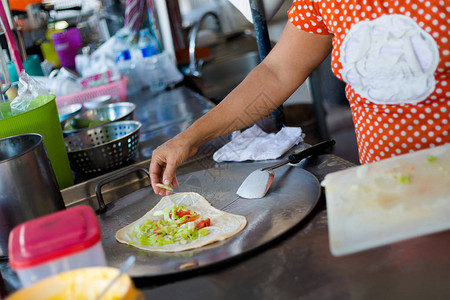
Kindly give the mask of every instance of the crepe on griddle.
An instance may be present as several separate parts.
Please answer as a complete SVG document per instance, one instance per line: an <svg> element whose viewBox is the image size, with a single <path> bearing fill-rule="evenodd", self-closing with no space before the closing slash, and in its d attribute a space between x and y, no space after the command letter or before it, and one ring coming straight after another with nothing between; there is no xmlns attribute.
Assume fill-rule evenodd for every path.
<svg viewBox="0 0 450 300"><path fill-rule="evenodd" d="M163 197L154 207L141 218L134 222L117 231L116 236L116 240L121 243L128 244L140 249L149 251L168 252L176 252L199 248L217 241L222 241L235 235L245 228L247 222L246 217L225 212L215 208L202 196L196 193L188 192L190 193L178 193ZM145 246L140 244L137 239L132 233L136 226L142 226L146 220L160 220L162 216L154 216L154 212L163 210L167 207L171 208L174 205L181 205L195 212L205 218L210 218L212 224L207 228L209 234L183 244L177 242L160 246L154 245Z"/></svg>

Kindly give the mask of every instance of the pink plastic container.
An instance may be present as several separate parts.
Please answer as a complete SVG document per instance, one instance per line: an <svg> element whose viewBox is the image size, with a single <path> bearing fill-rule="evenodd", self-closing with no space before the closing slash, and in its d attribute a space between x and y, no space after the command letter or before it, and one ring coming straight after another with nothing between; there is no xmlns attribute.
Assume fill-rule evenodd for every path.
<svg viewBox="0 0 450 300"><path fill-rule="evenodd" d="M107 265L101 242L101 232L97 216L90 206L78 206L28 221L17 226L12 230L9 236L9 260L11 268L16 272L22 285L26 287L44 278L69 270L86 267Z"/></svg>
<svg viewBox="0 0 450 300"><path fill-rule="evenodd" d="M110 95L114 102L118 101L125 102L127 99L127 86L128 78L123 76L121 80L99 86L68 95L57 97L55 101L56 101L57 107L59 109L65 106L76 103L82 104L89 101L94 98L105 95Z"/></svg>
<svg viewBox="0 0 450 300"><path fill-rule="evenodd" d="M62 67L66 67L70 69L75 70L75 58L78 49L82 46L82 42L80 34L78 28L71 28L60 32L52 33L51 37L61 65Z"/></svg>

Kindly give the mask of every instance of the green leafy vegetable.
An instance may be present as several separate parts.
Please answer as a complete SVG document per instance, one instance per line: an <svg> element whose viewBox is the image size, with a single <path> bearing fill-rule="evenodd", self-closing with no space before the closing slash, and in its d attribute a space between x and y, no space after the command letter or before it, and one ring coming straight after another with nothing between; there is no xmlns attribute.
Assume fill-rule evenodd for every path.
<svg viewBox="0 0 450 300"><path fill-rule="evenodd" d="M154 185L157 186L157 187L171 191L173 191L173 188L171 186L167 186L159 183Z"/></svg>
<svg viewBox="0 0 450 300"><path fill-rule="evenodd" d="M437 158L435 156L431 155L427 158L428 163L429 162L433 162L436 161Z"/></svg>
<svg viewBox="0 0 450 300"><path fill-rule="evenodd" d="M409 184L410 182L410 175L408 174L401 174L397 176L397 179L399 183L404 184Z"/></svg>

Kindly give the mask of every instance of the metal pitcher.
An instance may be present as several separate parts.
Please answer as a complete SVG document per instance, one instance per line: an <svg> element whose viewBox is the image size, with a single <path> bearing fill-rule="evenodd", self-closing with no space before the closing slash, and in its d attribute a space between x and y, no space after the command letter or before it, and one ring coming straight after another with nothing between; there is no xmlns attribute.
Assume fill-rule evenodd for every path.
<svg viewBox="0 0 450 300"><path fill-rule="evenodd" d="M66 208L54 173L47 155L42 136L38 134L23 134L0 139L0 257L8 255L8 242L9 232L17 225L23 222L61 210Z"/></svg>

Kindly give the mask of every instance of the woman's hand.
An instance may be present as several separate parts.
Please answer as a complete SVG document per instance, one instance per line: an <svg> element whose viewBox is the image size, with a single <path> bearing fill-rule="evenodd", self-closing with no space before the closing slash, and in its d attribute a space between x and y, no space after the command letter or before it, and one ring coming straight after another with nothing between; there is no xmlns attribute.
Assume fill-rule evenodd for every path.
<svg viewBox="0 0 450 300"><path fill-rule="evenodd" d="M172 192L156 186L156 184L162 184L166 186L178 187L178 184L175 173L177 167L183 163L187 158L195 154L197 150L197 147L193 147L188 140L185 140L181 134L176 136L172 139L166 142L153 151L150 166L150 176L152 187L155 193L161 195L168 195Z"/></svg>

